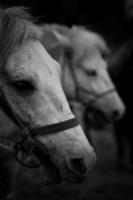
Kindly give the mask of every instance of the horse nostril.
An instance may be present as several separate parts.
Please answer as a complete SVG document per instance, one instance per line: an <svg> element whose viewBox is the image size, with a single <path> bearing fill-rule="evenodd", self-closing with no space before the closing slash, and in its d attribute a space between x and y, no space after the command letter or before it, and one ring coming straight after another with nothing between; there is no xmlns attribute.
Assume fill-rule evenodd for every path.
<svg viewBox="0 0 133 200"><path fill-rule="evenodd" d="M114 111L113 112L113 118L114 120L118 120L120 116L119 113L119 112L120 111L116 110Z"/></svg>
<svg viewBox="0 0 133 200"><path fill-rule="evenodd" d="M79 158L75 158L71 159L69 163L71 165L69 165L71 170L75 173L79 175L84 175L88 170L87 166L84 160L85 159Z"/></svg>

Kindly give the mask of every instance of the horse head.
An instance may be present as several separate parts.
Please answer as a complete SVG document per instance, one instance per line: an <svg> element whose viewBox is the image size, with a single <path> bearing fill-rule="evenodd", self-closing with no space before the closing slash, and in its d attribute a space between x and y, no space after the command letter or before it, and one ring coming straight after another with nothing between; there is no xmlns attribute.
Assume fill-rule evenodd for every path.
<svg viewBox="0 0 133 200"><path fill-rule="evenodd" d="M42 44L42 35L43 35L41 27L33 23L31 18L25 9L17 7L15 8L10 8L0 11L0 56L1 60L0 67L0 87L2 104L4 109L11 118L21 126L25 128L29 133L32 139L37 141L44 146L47 152L50 165L47 165L47 158L43 164L52 178L56 177L70 181L76 181L85 176L92 167L95 161L95 154L91 146L87 140L80 125L76 123L74 126L68 122L73 121L74 116L70 109L61 85L60 76L60 66L48 53ZM4 132L0 137L4 137ZM32 137L34 132L34 138Z"/></svg>
<svg viewBox="0 0 133 200"><path fill-rule="evenodd" d="M94 113L101 118L106 119L107 122L111 122L120 118L123 114L125 109L122 101L118 94L112 81L109 75L108 70L107 58L109 53L109 49L106 43L101 36L93 32L87 30L81 27L74 26L70 29L63 26L57 25L44 25L44 38L46 37L47 45L44 40L44 44L52 56L59 61L62 66L62 71L61 78L64 90L69 100L76 100L87 106L88 114ZM47 32L52 35L55 42L53 46L49 45L54 42L50 42ZM92 118L93 121L97 121L96 120Z"/></svg>

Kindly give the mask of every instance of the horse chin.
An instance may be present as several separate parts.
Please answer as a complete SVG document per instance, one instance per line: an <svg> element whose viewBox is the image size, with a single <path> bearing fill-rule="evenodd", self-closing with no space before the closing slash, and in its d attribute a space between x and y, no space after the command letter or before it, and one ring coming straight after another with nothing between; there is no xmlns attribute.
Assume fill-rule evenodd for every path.
<svg viewBox="0 0 133 200"><path fill-rule="evenodd" d="M61 176L60 172L53 162L51 160L47 160L46 163L45 162L43 166L45 171L46 172L50 182L52 183L50 184L60 184L63 180L62 176Z"/></svg>
<svg viewBox="0 0 133 200"><path fill-rule="evenodd" d="M60 171L56 166L51 160L47 160L47 161L44 165L45 172L47 173L47 177L48 177L51 184L59 184L63 182L72 183L78 183L83 181L85 177L86 176L79 176L73 173L69 170L67 166L63 168L65 169L61 171L63 172L61 173Z"/></svg>
<svg viewBox="0 0 133 200"><path fill-rule="evenodd" d="M112 123L107 115L100 110L96 108L91 107L87 107L87 110L86 108L84 116L85 120L85 123L88 124L89 128L96 129L94 130L99 130L103 129L108 125L111 123Z"/></svg>
<svg viewBox="0 0 133 200"><path fill-rule="evenodd" d="M63 173L60 173L60 170L51 162L51 163L47 165L49 166L44 166L45 170L47 174L47 178L48 177L51 184L61 184L63 182L70 183L70 184L74 183L78 183L82 182L85 178L84 174L83 176L79 176L73 173L66 167L67 168L63 170Z"/></svg>

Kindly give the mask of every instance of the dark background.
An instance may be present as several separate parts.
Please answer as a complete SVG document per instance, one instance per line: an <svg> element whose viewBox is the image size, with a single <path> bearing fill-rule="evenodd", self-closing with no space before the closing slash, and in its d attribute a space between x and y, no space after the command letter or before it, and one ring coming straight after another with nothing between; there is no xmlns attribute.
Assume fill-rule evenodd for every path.
<svg viewBox="0 0 133 200"><path fill-rule="evenodd" d="M1 0L1 5L5 7L6 6L25 6L30 8L33 16L37 17L38 21L39 22L54 23L58 23L65 24L69 26L73 24L84 25L105 35L110 40L115 34L115 41L117 37L118 40L123 40L128 31L128 26L127 22L125 18L125 14L124 5L125 1L123 0L33 0Z"/></svg>

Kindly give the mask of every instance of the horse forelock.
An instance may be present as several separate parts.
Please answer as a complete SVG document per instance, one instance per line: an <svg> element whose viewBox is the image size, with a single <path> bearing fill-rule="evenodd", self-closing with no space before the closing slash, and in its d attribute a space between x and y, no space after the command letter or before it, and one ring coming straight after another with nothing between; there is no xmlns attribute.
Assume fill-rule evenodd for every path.
<svg viewBox="0 0 133 200"><path fill-rule="evenodd" d="M24 7L12 7L14 8L1 9L0 12L0 69L1 71L4 67L7 60L9 56L16 47L21 45L29 39L41 40L42 32L39 26L35 25L31 16Z"/></svg>

